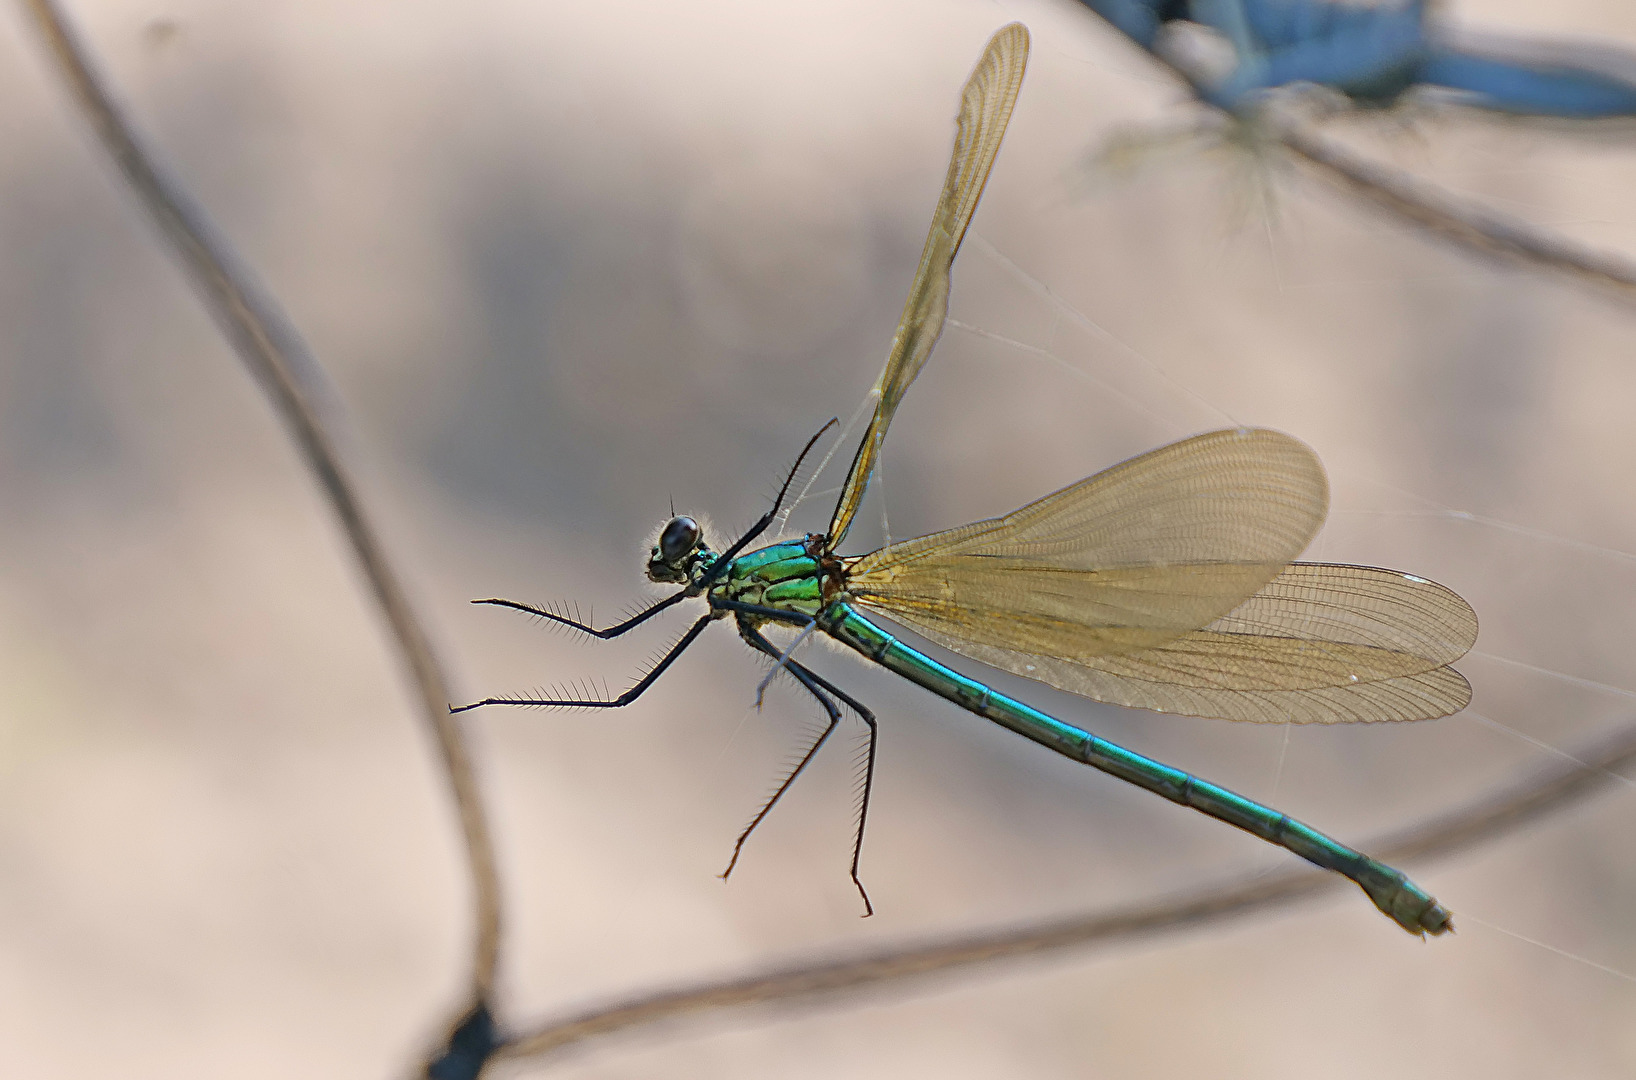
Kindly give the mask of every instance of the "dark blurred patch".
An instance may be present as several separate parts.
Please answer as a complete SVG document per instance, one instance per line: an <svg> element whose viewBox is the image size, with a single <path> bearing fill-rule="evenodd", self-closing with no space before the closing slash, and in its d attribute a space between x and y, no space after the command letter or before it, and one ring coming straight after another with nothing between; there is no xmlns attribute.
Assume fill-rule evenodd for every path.
<svg viewBox="0 0 1636 1080"><path fill-rule="evenodd" d="M142 40L145 47L156 52L161 51L178 43L183 35L183 26L180 19L169 16L156 16L143 25Z"/></svg>
<svg viewBox="0 0 1636 1080"><path fill-rule="evenodd" d="M456 1025L439 1056L429 1063L426 1070L427 1080L476 1080L484 1065L501 1044L493 1018L486 1004L480 1003Z"/></svg>

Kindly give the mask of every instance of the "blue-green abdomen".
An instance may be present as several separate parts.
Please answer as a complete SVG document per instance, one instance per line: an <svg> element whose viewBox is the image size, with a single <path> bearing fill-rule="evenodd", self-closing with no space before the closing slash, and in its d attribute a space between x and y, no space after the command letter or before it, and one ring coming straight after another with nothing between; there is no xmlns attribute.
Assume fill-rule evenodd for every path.
<svg viewBox="0 0 1636 1080"><path fill-rule="evenodd" d="M820 628L868 658L956 704L1073 759L1282 846L1318 866L1343 873L1359 885L1383 912L1412 934L1441 933L1450 928L1450 913L1402 874L1273 809L1062 722L932 660L859 615L844 601L831 602L820 618Z"/></svg>

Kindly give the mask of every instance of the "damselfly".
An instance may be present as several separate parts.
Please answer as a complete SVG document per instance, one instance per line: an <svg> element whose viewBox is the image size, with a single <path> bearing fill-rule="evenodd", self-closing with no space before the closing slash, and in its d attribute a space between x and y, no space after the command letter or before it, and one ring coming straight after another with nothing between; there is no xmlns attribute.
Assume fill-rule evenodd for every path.
<svg viewBox="0 0 1636 1080"><path fill-rule="evenodd" d="M708 609L641 680L615 699L488 698L455 711L486 705L617 708L634 702L715 621L731 619L743 640L792 676L824 708L829 723L736 840L729 873L747 839L836 729L845 705L868 726L864 782L851 874L870 912L858 871L875 764L876 719L867 707L767 639L769 623L822 632L930 691L1071 758L1262 837L1359 884L1380 909L1413 934L1438 934L1451 927L1448 910L1398 872L1275 810L1075 728L931 659L864 616L877 611L957 654L1097 700L1158 711L1243 721L1313 723L1423 719L1458 712L1471 698L1468 683L1450 667L1475 641L1476 617L1455 593L1419 577L1371 567L1292 562L1316 534L1328 508L1326 475L1312 450L1287 435L1255 428L1203 434L1138 456L999 518L893 544L857 558L837 555L863 499L893 415L930 354L945 320L951 265L988 177L1022 79L1030 40L1024 27L1013 23L994 35L964 89L953 157L916 276L883 371L872 393L877 402L826 531L746 551L775 521L796 469L758 522L721 553L711 549L696 519L675 515L663 527L647 561L648 578L679 590L619 624L601 630L558 612L500 599L476 601L515 608L607 640L686 600L704 599Z"/></svg>

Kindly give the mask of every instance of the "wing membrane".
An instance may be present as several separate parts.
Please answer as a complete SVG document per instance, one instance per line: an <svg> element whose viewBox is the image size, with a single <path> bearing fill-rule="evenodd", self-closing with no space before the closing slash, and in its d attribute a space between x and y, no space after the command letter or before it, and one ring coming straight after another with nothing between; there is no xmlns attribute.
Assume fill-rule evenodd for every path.
<svg viewBox="0 0 1636 1080"><path fill-rule="evenodd" d="M1139 456L1001 517L893 545L849 563L848 590L859 603L890 611L916 624L936 624L967 642L1082 661L1152 648L1200 628L1233 610L1273 580L1308 545L1327 512L1327 485L1321 465L1308 447L1287 435L1264 429L1235 429L1196 436Z"/></svg>
<svg viewBox="0 0 1636 1080"><path fill-rule="evenodd" d="M1254 722L1321 723L1425 719L1457 712L1470 702L1470 686L1449 664L1468 651L1478 631L1475 615L1459 596L1438 584L1390 570L1348 565L1296 563L1228 615L1156 646L1094 656L1063 655L1079 641L1078 631L1065 627L1057 645L1038 634L1021 647L968 637L963 624L875 598L859 598L860 605L875 608L961 655L1100 701L1152 710Z"/></svg>
<svg viewBox="0 0 1636 1080"><path fill-rule="evenodd" d="M1470 701L1469 685L1449 666L1476 640L1476 616L1460 597L1440 585L1394 571L1346 565L1288 563L1307 543L1323 519L1327 496L1321 467L1305 445L1275 432L1251 430L1210 433L1155 450L1000 518L896 544L849 563L848 591L858 605L884 613L959 654L1100 701L1154 710L1247 721L1316 723L1421 719L1456 712Z"/></svg>
<svg viewBox="0 0 1636 1080"><path fill-rule="evenodd" d="M830 548L840 543L851 525L875 467L888 426L907 389L926 362L942 330L946 316L951 266L992 168L1022 80L1029 48L1029 33L1021 23L1012 23L998 31L991 39L963 91L953 155L915 277L882 373L871 393L878 398L876 409L857 451L827 532Z"/></svg>

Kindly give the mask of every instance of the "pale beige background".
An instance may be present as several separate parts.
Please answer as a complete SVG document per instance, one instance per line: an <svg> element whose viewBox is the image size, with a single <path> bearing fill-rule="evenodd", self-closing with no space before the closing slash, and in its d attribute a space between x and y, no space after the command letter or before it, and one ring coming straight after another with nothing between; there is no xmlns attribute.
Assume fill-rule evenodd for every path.
<svg viewBox="0 0 1636 1080"><path fill-rule="evenodd" d="M880 504L900 537L999 512L1161 441L1233 421L1278 426L1312 443L1333 471L1334 513L1316 554L1409 569L1455 586L1481 613L1475 711L1548 746L1569 747L1632 720L1636 673L1636 309L1445 251L1289 173L1272 176L1276 218L1246 194L1244 162L1186 151L1081 194L1074 163L1112 130L1168 114L1177 92L1077 4L1031 0L254 3L131 0L73 5L96 48L191 184L285 301L355 408L380 511L452 658L459 692L474 696L593 676L616 687L684 624L588 646L467 598L575 599L606 616L645 594L638 555L672 499L730 529L751 521L806 435L857 406L882 357L943 171L957 90L988 33L1013 17L1034 28L1035 53L1008 142L956 273L953 318L992 336L952 328L898 421L860 545L879 535ZM72 116L15 11L0 23L0 1074L31 1077L386 1077L402 1072L461 989L468 916L453 821L430 750L332 523L270 416ZM840 655L814 653L883 716L879 788L864 865L880 914L864 923L847 877L850 746L840 743L756 839L729 885L713 874L815 710L785 688L751 711L757 664L725 629L711 635L637 707L610 716L488 711L471 724L499 836L512 916L503 976L510 1019L529 1018L693 973L1121 902L1286 861L1264 845L1075 766ZM888 996L812 1015L743 1018L581 1053L557 1069L581 1077L1223 1077L1624 1077L1636 1072L1636 797L1625 790L1416 875L1462 916L1459 935L1422 945L1390 927L1358 894L1206 932L946 983L903 1004ZM1549 759L1548 751L1471 716L1384 730L1281 730L1119 712L1037 689L1032 701L1356 840L1454 805ZM1636 149L1490 124L1433 120L1380 133L1377 152L1587 241L1636 254ZM1473 25L1601 36L1636 49L1636 8L1613 0L1487 2L1457 8ZM1626 974L1615 976L1511 936L1535 938ZM821 528L822 500L793 522Z"/></svg>

